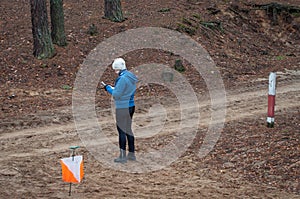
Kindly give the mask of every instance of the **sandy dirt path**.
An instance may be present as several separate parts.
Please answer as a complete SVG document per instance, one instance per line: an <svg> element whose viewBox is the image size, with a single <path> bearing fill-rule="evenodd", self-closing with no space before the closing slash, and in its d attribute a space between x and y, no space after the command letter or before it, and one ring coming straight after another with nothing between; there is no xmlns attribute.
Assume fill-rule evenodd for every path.
<svg viewBox="0 0 300 199"><path fill-rule="evenodd" d="M59 122L50 126L34 127L26 126L20 130L13 130L14 128L7 128L7 122L2 124L0 138L1 145L0 172L1 197L6 198L67 198L68 190L68 184L62 182L59 158L69 156L68 147L74 145L83 146L77 152L84 155L85 169L86 174L84 180L81 184L73 185L73 198L121 198L125 197L132 198L300 198L297 194L284 191L272 186L256 184L246 181L240 175L220 171L209 165L203 163L192 153L187 153L168 167L155 172L136 174L123 172L105 167L92 156L82 144L73 122ZM260 80L250 87L239 87L228 90L226 94L227 98L226 123L238 120L259 118L265 120L266 108L267 85L265 80ZM169 115L163 129L159 134L153 135L146 130L160 128L157 122L164 117L165 111L156 111L156 113L148 113L149 104L145 105L137 99L138 110L135 115L134 124L137 140L137 148L141 151L147 146L156 145L155 140L161 137L167 138L175 132L178 125L179 109L178 105L171 103L165 109ZM278 83L276 102L276 112L300 108L300 79L298 74L286 77L284 73ZM97 109L97 114L102 116L99 122L113 143L117 141L117 136L112 115L110 109ZM199 96L201 117L200 128L205 129L210 122L211 110L209 96ZM58 111L61 117L71 117L71 108L67 107ZM188 107L191 118L195 117L194 107ZM130 162L125 166L130 167L136 164ZM46 118L51 120L51 114Z"/></svg>

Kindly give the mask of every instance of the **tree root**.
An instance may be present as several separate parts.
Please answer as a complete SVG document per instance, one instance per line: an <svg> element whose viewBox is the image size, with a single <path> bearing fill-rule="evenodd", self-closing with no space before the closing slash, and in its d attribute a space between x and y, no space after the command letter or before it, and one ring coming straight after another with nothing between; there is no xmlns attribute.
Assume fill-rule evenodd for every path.
<svg viewBox="0 0 300 199"><path fill-rule="evenodd" d="M300 7L293 6L281 4L273 2L273 3L258 5L259 4L250 5L254 8L251 10L265 10L267 14L270 18L272 22L273 25L278 25L278 15L282 13L288 13L293 15L300 14Z"/></svg>

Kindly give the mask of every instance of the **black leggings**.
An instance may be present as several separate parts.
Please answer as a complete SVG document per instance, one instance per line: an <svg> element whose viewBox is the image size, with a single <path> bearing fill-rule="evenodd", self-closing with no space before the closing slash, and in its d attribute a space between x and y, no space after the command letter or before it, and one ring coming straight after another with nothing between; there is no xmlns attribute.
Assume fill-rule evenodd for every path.
<svg viewBox="0 0 300 199"><path fill-rule="evenodd" d="M125 150L126 150L126 139L128 140L129 152L134 152L135 150L134 140L135 140L132 130L132 118L135 111L135 106L127 108L116 109L116 122L117 128L119 135L119 145L120 149Z"/></svg>

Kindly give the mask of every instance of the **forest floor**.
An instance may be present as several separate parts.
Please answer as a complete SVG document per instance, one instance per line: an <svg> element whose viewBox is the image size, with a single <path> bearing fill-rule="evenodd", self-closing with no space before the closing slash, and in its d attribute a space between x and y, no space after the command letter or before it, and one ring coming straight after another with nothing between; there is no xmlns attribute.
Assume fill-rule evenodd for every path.
<svg viewBox="0 0 300 199"><path fill-rule="evenodd" d="M73 186L72 196L76 198L300 198L300 23L300 13L289 13L285 11L278 14L278 24L274 23L264 10L254 9L254 4L266 4L274 1L199 1L195 0L163 1L122 1L124 14L127 18L123 23L113 23L103 18L103 1L95 0L84 0L79 3L68 0L64 0L65 26L68 43L66 47L55 46L57 54L52 59L38 60L33 57L30 9L29 2L25 0L11 1L3 0L0 6L0 98L1 102L0 121L1 162L0 167L0 195L4 198L67 198L69 185L61 180L61 171L59 160L70 155L69 146L79 145L78 153L84 156L85 176L82 182ZM187 60L183 60L186 71L181 73L193 87L199 102L199 107L189 107L187 111L192 119L198 117L194 109L199 108L201 119L196 135L188 149L175 161L168 166L156 171L140 173L130 173L107 167L92 154L82 141L74 122L72 108L72 94L77 73L90 52L100 43L118 33L141 27L159 27L180 31L184 34L188 35L206 49L220 72L226 90L226 114L224 127L218 140L212 151L204 157L198 157L198 152L205 138L210 122L212 112L210 94L204 80ZM140 85L136 94L136 112L134 116L134 131L136 136L137 162L128 162L124 168L141 166L142 154L151 148L160 149L180 130L179 122L186 123L188 119L180 119L180 106L170 91L155 84ZM161 50L144 49L124 54L129 70L146 63L160 63L173 67L178 56ZM117 135L110 105L112 99L99 88L96 93L96 112L104 132L116 144ZM275 122L274 128L266 128L266 121L268 85L268 76L270 72L277 72L277 84ZM141 133L143 128L156 129L158 124L150 121L162 118L162 111L151 112L159 102L167 113L166 122L160 132L153 136L145 138ZM100 79L112 83L115 76L109 66ZM299 6L298 0L275 0L278 4ZM203 27L200 22L218 22L214 28ZM87 33L93 23L99 32L93 36ZM113 165L113 158L118 155L113 153L111 160Z"/></svg>

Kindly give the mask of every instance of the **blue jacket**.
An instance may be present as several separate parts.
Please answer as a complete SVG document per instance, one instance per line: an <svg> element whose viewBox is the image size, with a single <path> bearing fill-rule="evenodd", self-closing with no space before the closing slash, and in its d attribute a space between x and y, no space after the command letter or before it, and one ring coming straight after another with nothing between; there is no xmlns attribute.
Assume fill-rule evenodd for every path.
<svg viewBox="0 0 300 199"><path fill-rule="evenodd" d="M109 93L113 96L115 103L116 108L126 108L130 107L135 106L134 100L134 96L136 89L136 84L138 80L138 79L134 74L127 70L121 70L119 74L119 76L115 81L115 86L107 85L106 88L107 92Z"/></svg>

